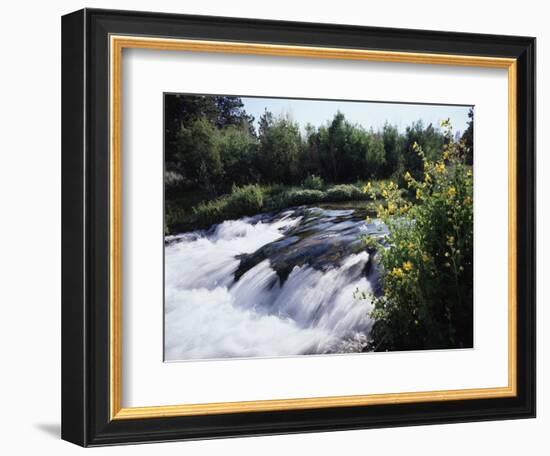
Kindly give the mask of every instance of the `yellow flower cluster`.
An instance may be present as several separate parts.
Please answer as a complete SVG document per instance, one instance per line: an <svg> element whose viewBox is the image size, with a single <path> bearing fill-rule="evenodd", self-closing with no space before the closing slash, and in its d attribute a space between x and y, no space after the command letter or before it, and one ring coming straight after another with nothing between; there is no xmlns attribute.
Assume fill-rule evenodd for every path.
<svg viewBox="0 0 550 456"><path fill-rule="evenodd" d="M457 282L456 299L450 298L454 302L464 303L469 291L462 284L468 277L462 273L470 267L472 247L473 197L471 164L467 161L469 151L454 139L449 120L445 119L440 124L444 128L445 142L438 157L430 152L431 161L417 142L412 145L412 150L417 153L422 164L403 171L400 190L394 182L375 183L379 216L386 225L389 233L384 238L384 248L379 249L381 263L386 273L382 278L384 297L378 300L374 300L376 319L380 329L379 338L385 337L386 329L392 327L409 329L418 324L418 314L424 309L430 309L433 289L435 296L448 297L447 280L454 280L448 284ZM429 298L422 291L430 289ZM451 308L460 309L458 305Z"/></svg>
<svg viewBox="0 0 550 456"><path fill-rule="evenodd" d="M402 278L404 277L404 273L402 269L400 267L398 268L394 267L391 272L391 275L397 278Z"/></svg>
<svg viewBox="0 0 550 456"><path fill-rule="evenodd" d="M392 270L390 274L394 277L400 279L404 278L405 276L405 272L411 272L413 268L413 263L409 261L405 261L407 262L403 262L402 267L394 267Z"/></svg>
<svg viewBox="0 0 550 456"><path fill-rule="evenodd" d="M443 162L440 162L435 165L435 171L438 173L443 173L445 170L445 166Z"/></svg>

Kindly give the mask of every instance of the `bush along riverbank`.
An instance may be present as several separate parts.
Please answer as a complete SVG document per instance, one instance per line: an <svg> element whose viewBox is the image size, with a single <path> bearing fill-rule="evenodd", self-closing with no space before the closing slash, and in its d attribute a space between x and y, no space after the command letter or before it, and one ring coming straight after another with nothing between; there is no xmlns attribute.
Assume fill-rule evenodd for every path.
<svg viewBox="0 0 550 456"><path fill-rule="evenodd" d="M473 180L472 171L463 142L454 142L450 123L444 120L446 142L440 159L429 160L420 145L414 144L414 150L424 166L421 177L414 177L408 172L403 175L404 190L394 183L384 186L380 195L385 203L377 206L377 216L388 226L389 234L379 241L367 237L365 241L368 247L377 249L383 272L381 279L382 294L378 297L362 295L374 301L374 310L370 313L374 322L370 337L370 350L382 351L457 348L473 348ZM413 201L402 198L405 189L413 197ZM372 186L367 184L364 190L372 195Z"/></svg>
<svg viewBox="0 0 550 456"><path fill-rule="evenodd" d="M263 185L255 184L240 186L233 185L231 193L209 200L200 202L187 210L182 209L180 205L172 204L167 200L166 205L165 233L171 234L199 229L205 229L224 220L233 220L245 216L250 216L265 212L271 212L297 206L354 201L370 203L372 210L376 210L373 201L380 196L381 188L385 186L385 181L381 181L371 184L371 192L365 193L362 189L365 183L330 185L326 186L320 177L313 175L306 178L300 187L292 187L281 185Z"/></svg>

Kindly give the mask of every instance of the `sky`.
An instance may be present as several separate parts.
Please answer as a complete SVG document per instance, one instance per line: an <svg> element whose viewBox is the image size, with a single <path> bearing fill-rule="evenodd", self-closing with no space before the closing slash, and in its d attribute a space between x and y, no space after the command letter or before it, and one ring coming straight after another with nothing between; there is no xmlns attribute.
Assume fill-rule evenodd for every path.
<svg viewBox="0 0 550 456"><path fill-rule="evenodd" d="M425 126L431 123L438 128L440 120L450 118L453 130L463 132L467 126L469 106L433 105L412 104L369 102L306 100L245 97L241 97L246 112L254 116L256 129L258 125L258 121L266 108L276 116L289 114L294 121L298 122L302 130L308 122L317 127L325 124L332 119L338 110L342 112L348 121L359 124L366 129L380 130L386 122L397 127L399 131L404 132L407 126L418 120L422 120Z"/></svg>

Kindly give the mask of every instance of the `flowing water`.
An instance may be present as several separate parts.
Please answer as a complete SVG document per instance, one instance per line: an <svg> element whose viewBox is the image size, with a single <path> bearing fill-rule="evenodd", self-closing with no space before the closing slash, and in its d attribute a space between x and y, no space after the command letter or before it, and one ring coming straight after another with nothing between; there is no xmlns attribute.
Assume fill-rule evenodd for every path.
<svg viewBox="0 0 550 456"><path fill-rule="evenodd" d="M226 221L207 230L167 237L165 245L165 359L169 361L198 359L287 356L291 355L360 352L365 349L372 322L368 315L372 305L370 300L357 297L355 290L377 293L377 272L375 263L361 241L362 233L381 237L385 230L381 222L365 223L364 213L358 209L340 210L302 207L277 213Z"/></svg>

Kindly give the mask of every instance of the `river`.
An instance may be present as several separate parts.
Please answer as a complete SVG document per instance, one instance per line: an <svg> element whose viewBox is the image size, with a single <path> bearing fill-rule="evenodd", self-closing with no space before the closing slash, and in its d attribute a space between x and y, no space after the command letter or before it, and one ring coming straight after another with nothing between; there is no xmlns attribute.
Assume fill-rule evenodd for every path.
<svg viewBox="0 0 550 456"><path fill-rule="evenodd" d="M360 239L363 234L382 236L386 230L380 221L365 222L365 213L359 209L299 207L277 213L226 221L209 229L167 237L165 243L165 359L169 361L203 359L290 356L298 355L360 352L365 350L372 322L368 315L373 305L369 299L360 299L354 291L378 292L376 264Z"/></svg>

